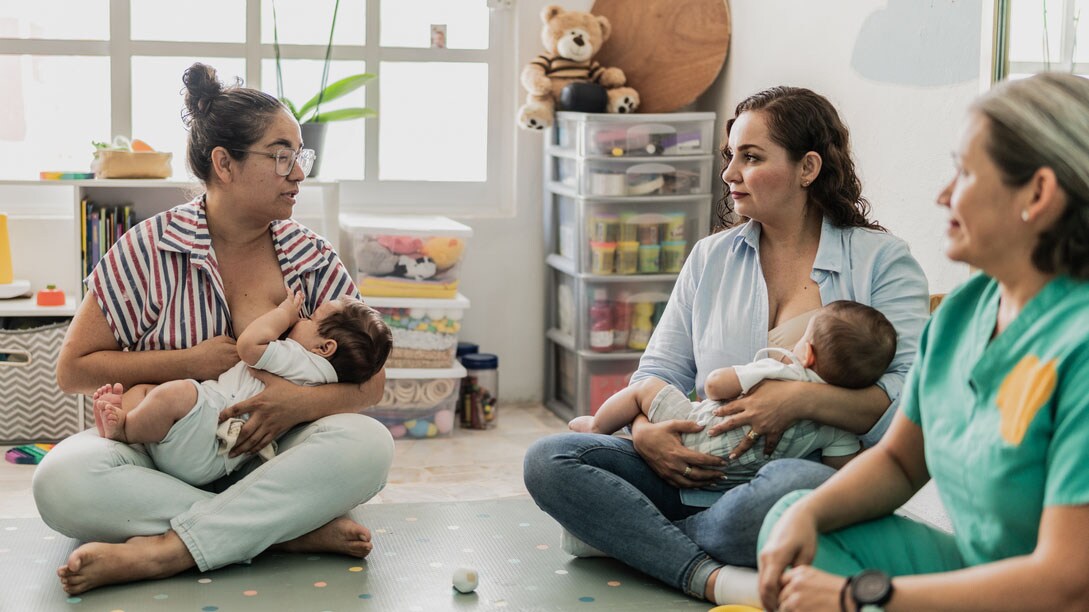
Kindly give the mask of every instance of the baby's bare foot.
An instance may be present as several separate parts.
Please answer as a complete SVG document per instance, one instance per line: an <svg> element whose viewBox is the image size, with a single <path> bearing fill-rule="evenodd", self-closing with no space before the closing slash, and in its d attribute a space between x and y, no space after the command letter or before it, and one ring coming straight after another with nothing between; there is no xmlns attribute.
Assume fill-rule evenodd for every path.
<svg viewBox="0 0 1089 612"><path fill-rule="evenodd" d="M112 385L102 385L93 395L92 401L93 411L96 429L100 436L101 437L106 437L103 424L101 411L99 409L97 400L105 394L110 393L112 389Z"/></svg>
<svg viewBox="0 0 1089 612"><path fill-rule="evenodd" d="M103 437L113 440L123 442L128 442L125 430L126 413L121 407L119 403L115 404L103 399L98 399L95 404L95 409L101 414L101 418L103 429Z"/></svg>
<svg viewBox="0 0 1089 612"><path fill-rule="evenodd" d="M338 517L321 527L298 538L272 546L277 550L301 553L330 552L361 558L365 558L371 551L373 547L370 531L362 525L347 517Z"/></svg>
<svg viewBox="0 0 1089 612"><path fill-rule="evenodd" d="M569 428L571 431L583 433L595 433L593 422L594 420L592 416L580 416L573 419L569 422Z"/></svg>
<svg viewBox="0 0 1089 612"><path fill-rule="evenodd" d="M194 561L182 542L172 531L160 536L134 537L122 544L108 544L95 542L82 545L71 554L66 564L57 569L57 573L63 588L68 594L78 594L104 585L171 576L193 566Z"/></svg>

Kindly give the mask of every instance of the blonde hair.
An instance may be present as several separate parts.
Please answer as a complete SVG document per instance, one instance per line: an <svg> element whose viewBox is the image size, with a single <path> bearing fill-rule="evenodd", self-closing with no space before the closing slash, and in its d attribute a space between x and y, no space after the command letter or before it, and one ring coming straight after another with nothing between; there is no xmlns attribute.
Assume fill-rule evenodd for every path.
<svg viewBox="0 0 1089 612"><path fill-rule="evenodd" d="M1024 186L1040 168L1047 167L1054 171L1059 185L1067 197L1067 208L1056 224L1042 233L1032 255L1033 265L1043 272L1068 275L1080 279L1089 279L1089 80L1064 73L1042 73L1026 79L1003 82L976 100L970 108L989 121L986 151L1001 173L1003 182L1010 186Z"/></svg>

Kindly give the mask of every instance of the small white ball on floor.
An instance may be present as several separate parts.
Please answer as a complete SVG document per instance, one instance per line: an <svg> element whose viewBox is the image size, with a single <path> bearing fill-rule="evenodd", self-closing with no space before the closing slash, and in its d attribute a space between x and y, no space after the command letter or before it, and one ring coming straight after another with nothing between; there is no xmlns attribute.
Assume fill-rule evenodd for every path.
<svg viewBox="0 0 1089 612"><path fill-rule="evenodd" d="M478 574L476 570L471 568L462 567L456 569L452 576L452 583L454 588L459 592L465 594L473 592L478 587Z"/></svg>

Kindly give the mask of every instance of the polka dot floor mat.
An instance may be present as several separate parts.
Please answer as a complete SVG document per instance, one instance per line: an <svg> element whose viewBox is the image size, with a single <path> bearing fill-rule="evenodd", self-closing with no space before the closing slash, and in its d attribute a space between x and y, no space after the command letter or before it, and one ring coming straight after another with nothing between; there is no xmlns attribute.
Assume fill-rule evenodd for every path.
<svg viewBox="0 0 1089 612"><path fill-rule="evenodd" d="M376 548L366 561L333 555L265 553L248 565L236 565L203 574L193 570L168 579L105 587L69 598L60 588L54 572L78 543L50 530L38 519L0 519L0 610L24 611L105 612L181 611L206 612L262 611L339 611L530 610L534 611L599 610L707 610L711 605L689 598L611 559L575 559L560 550L560 527L527 498L449 503L379 504L360 506L352 515L373 530ZM480 583L473 593L462 594L452 588L452 576L460 567L476 570Z"/></svg>

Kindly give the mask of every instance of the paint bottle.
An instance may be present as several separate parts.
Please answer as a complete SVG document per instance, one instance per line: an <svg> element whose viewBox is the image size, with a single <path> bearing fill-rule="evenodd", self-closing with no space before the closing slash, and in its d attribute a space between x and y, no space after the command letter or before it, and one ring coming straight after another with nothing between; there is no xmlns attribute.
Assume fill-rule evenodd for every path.
<svg viewBox="0 0 1089 612"><path fill-rule="evenodd" d="M623 291L613 303L613 350L626 350L628 347L629 335L631 324L631 305L629 301L629 295Z"/></svg>
<svg viewBox="0 0 1089 612"><path fill-rule="evenodd" d="M610 304L607 300L607 293L605 289L594 289L594 302L590 309L590 349L599 352L610 352L613 348L613 335L614 325L612 309Z"/></svg>
<svg viewBox="0 0 1089 612"><path fill-rule="evenodd" d="M628 342L628 347L632 349L642 351L646 348L655 325L651 321L654 311L654 302L638 302L633 305L631 325Z"/></svg>

